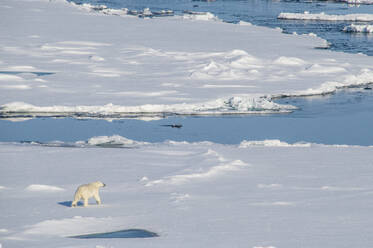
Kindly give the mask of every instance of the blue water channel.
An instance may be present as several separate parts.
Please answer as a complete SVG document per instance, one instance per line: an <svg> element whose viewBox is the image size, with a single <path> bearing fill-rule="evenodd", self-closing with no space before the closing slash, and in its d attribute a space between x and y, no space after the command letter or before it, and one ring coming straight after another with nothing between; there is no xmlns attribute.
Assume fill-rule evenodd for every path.
<svg viewBox="0 0 373 248"><path fill-rule="evenodd" d="M119 119L110 121L90 119L82 120L71 118L37 118L29 120L15 122L0 118L0 141L7 142L37 141L42 142L62 141L67 142L84 141L94 136L105 136L118 135L134 140L152 142L161 142L169 140L194 142L201 141L208 141L225 144L237 144L244 140L278 139L291 143L303 141L308 142L327 144L373 145L373 90L367 89L356 89L340 90L336 94L324 96L288 98L279 99L275 102L290 104L298 107L299 109L289 114L244 115L240 116L184 117L176 116L153 121L145 121L133 119ZM171 125L182 125L177 127Z"/></svg>

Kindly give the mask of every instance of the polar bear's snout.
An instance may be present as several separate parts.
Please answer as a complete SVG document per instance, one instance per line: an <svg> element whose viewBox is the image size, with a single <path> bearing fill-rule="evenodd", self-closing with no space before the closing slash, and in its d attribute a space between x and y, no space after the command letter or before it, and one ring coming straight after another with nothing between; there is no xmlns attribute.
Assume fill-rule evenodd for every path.
<svg viewBox="0 0 373 248"><path fill-rule="evenodd" d="M84 206L88 206L88 199L92 197L94 197L97 203L97 204L101 204L101 200L99 194L99 188L104 187L107 185L99 181L98 181L87 184L84 184L79 186L76 191L74 197L74 199L71 205L73 207L77 206L78 200L79 202L82 198L84 202Z"/></svg>

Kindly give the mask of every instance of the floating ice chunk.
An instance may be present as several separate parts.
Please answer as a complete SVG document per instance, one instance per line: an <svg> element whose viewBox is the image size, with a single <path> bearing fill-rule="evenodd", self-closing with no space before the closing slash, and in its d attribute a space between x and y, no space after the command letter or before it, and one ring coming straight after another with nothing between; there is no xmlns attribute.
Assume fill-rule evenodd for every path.
<svg viewBox="0 0 373 248"><path fill-rule="evenodd" d="M274 147L309 147L313 144L309 143L300 143L302 142L291 144L275 139L273 140L254 141L249 141L245 140L243 141L239 144L239 148L245 148L255 146Z"/></svg>
<svg viewBox="0 0 373 248"><path fill-rule="evenodd" d="M194 20L201 21L222 21L218 18L213 14L209 12L198 12L186 11L184 15L183 16L184 19Z"/></svg>
<svg viewBox="0 0 373 248"><path fill-rule="evenodd" d="M330 15L323 13L316 14L304 13L280 13L278 17L280 19L301 20L312 20L333 21L355 21L368 22L373 21L373 14L356 14L336 15Z"/></svg>
<svg viewBox="0 0 373 248"><path fill-rule="evenodd" d="M55 186L48 185L32 184L33 185L29 185L25 190L29 191L38 192L53 192L64 191L65 189Z"/></svg>
<svg viewBox="0 0 373 248"><path fill-rule="evenodd" d="M90 138L87 142L87 144L94 146L114 146L133 147L148 144L150 144L146 142L142 142L136 141L117 135L112 135L114 136L99 136Z"/></svg>
<svg viewBox="0 0 373 248"><path fill-rule="evenodd" d="M358 4L356 5L363 4L373 4L373 0L339 0L339 1L348 3L349 4Z"/></svg>
<svg viewBox="0 0 373 248"><path fill-rule="evenodd" d="M8 232L8 230L3 228L1 228L0 231L0 233L4 233ZM1 247L1 246L0 245L0 247Z"/></svg>
<svg viewBox="0 0 373 248"><path fill-rule="evenodd" d="M142 13L143 16L152 16L153 15L149 8L145 8Z"/></svg>
<svg viewBox="0 0 373 248"><path fill-rule="evenodd" d="M358 25L352 24L349 26L344 27L343 31L345 32L349 32L364 33L373 33L373 25Z"/></svg>

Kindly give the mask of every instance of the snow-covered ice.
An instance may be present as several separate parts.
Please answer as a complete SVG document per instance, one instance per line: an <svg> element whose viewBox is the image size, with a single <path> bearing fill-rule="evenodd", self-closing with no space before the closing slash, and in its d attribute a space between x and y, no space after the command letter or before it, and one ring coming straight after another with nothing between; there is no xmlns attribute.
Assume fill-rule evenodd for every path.
<svg viewBox="0 0 373 248"><path fill-rule="evenodd" d="M248 247L272 248L277 247L370 247L373 243L370 233L372 218L372 147L336 145L332 146L302 142L291 144L278 140L244 141L236 145L223 145L206 142L193 143L169 141L161 143L146 143L115 135L97 137L70 144L61 142L20 144L0 143L0 246L11 247ZM223 114L295 111L295 106L275 104L273 97L325 94L344 87L365 85L373 82L372 56L339 53L313 48L328 46L326 41L314 35L284 35L281 30L254 26L247 23L233 24L222 22L210 13L188 13L182 16L149 19L133 17L154 14L148 9L136 14L127 9L115 10L105 6L77 5L61 0L52 1L38 0L3 0L0 9L1 34L0 45L0 114L5 115L20 115L24 118L35 115L107 118L119 116L163 116L169 114ZM107 186L101 191L102 205L70 208L76 186L97 180L104 181ZM144 229L160 234L157 238L146 239L78 240L68 236L114 231L132 228Z"/></svg>
<svg viewBox="0 0 373 248"><path fill-rule="evenodd" d="M373 79L372 58L368 56L339 53L313 48L329 46L326 41L316 36L283 34L280 30L244 24L238 25L219 21L209 13L190 13L185 16L176 16L161 18L143 19L124 14L120 16L100 13L108 8L73 4L62 1L15 1L5 0L4 4L12 7L0 10L1 21L10 25L0 25L0 32L9 34L1 39L0 89L2 96L0 100L0 111L2 115L23 116L46 115L100 117L126 116L139 117L146 115L160 116L170 114L200 114L278 112L293 111L293 107L274 104L271 99L277 96L306 95L330 93L341 87L371 83ZM86 6L89 11L82 10Z"/></svg>
<svg viewBox="0 0 373 248"><path fill-rule="evenodd" d="M370 179L373 172L371 147L339 147L322 145L304 146L258 146L222 145L206 142L195 143L179 142L165 142L140 145L135 149L108 148L46 147L38 145L10 144L0 143L0 178L2 185L9 189L0 191L0 229L0 242L6 247L93 247L102 245L108 247L270 247L370 247L373 241L370 232L372 217L371 212L373 185ZM70 204L77 186L95 180L103 180L107 185L100 193L103 205L71 208ZM114 231L132 228L145 229L160 234L158 238L142 239L92 239L80 240L68 238L70 236ZM24 189L35 183L47 185L57 185L65 190L46 193L39 191L29 192Z"/></svg>

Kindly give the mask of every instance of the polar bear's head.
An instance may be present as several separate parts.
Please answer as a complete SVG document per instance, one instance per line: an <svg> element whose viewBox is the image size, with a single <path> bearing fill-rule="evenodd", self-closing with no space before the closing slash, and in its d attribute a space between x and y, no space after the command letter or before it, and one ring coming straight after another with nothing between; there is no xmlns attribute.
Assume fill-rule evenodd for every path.
<svg viewBox="0 0 373 248"><path fill-rule="evenodd" d="M100 187L104 187L107 185L105 184L100 181L97 181L91 184L95 185L95 187L99 188Z"/></svg>

